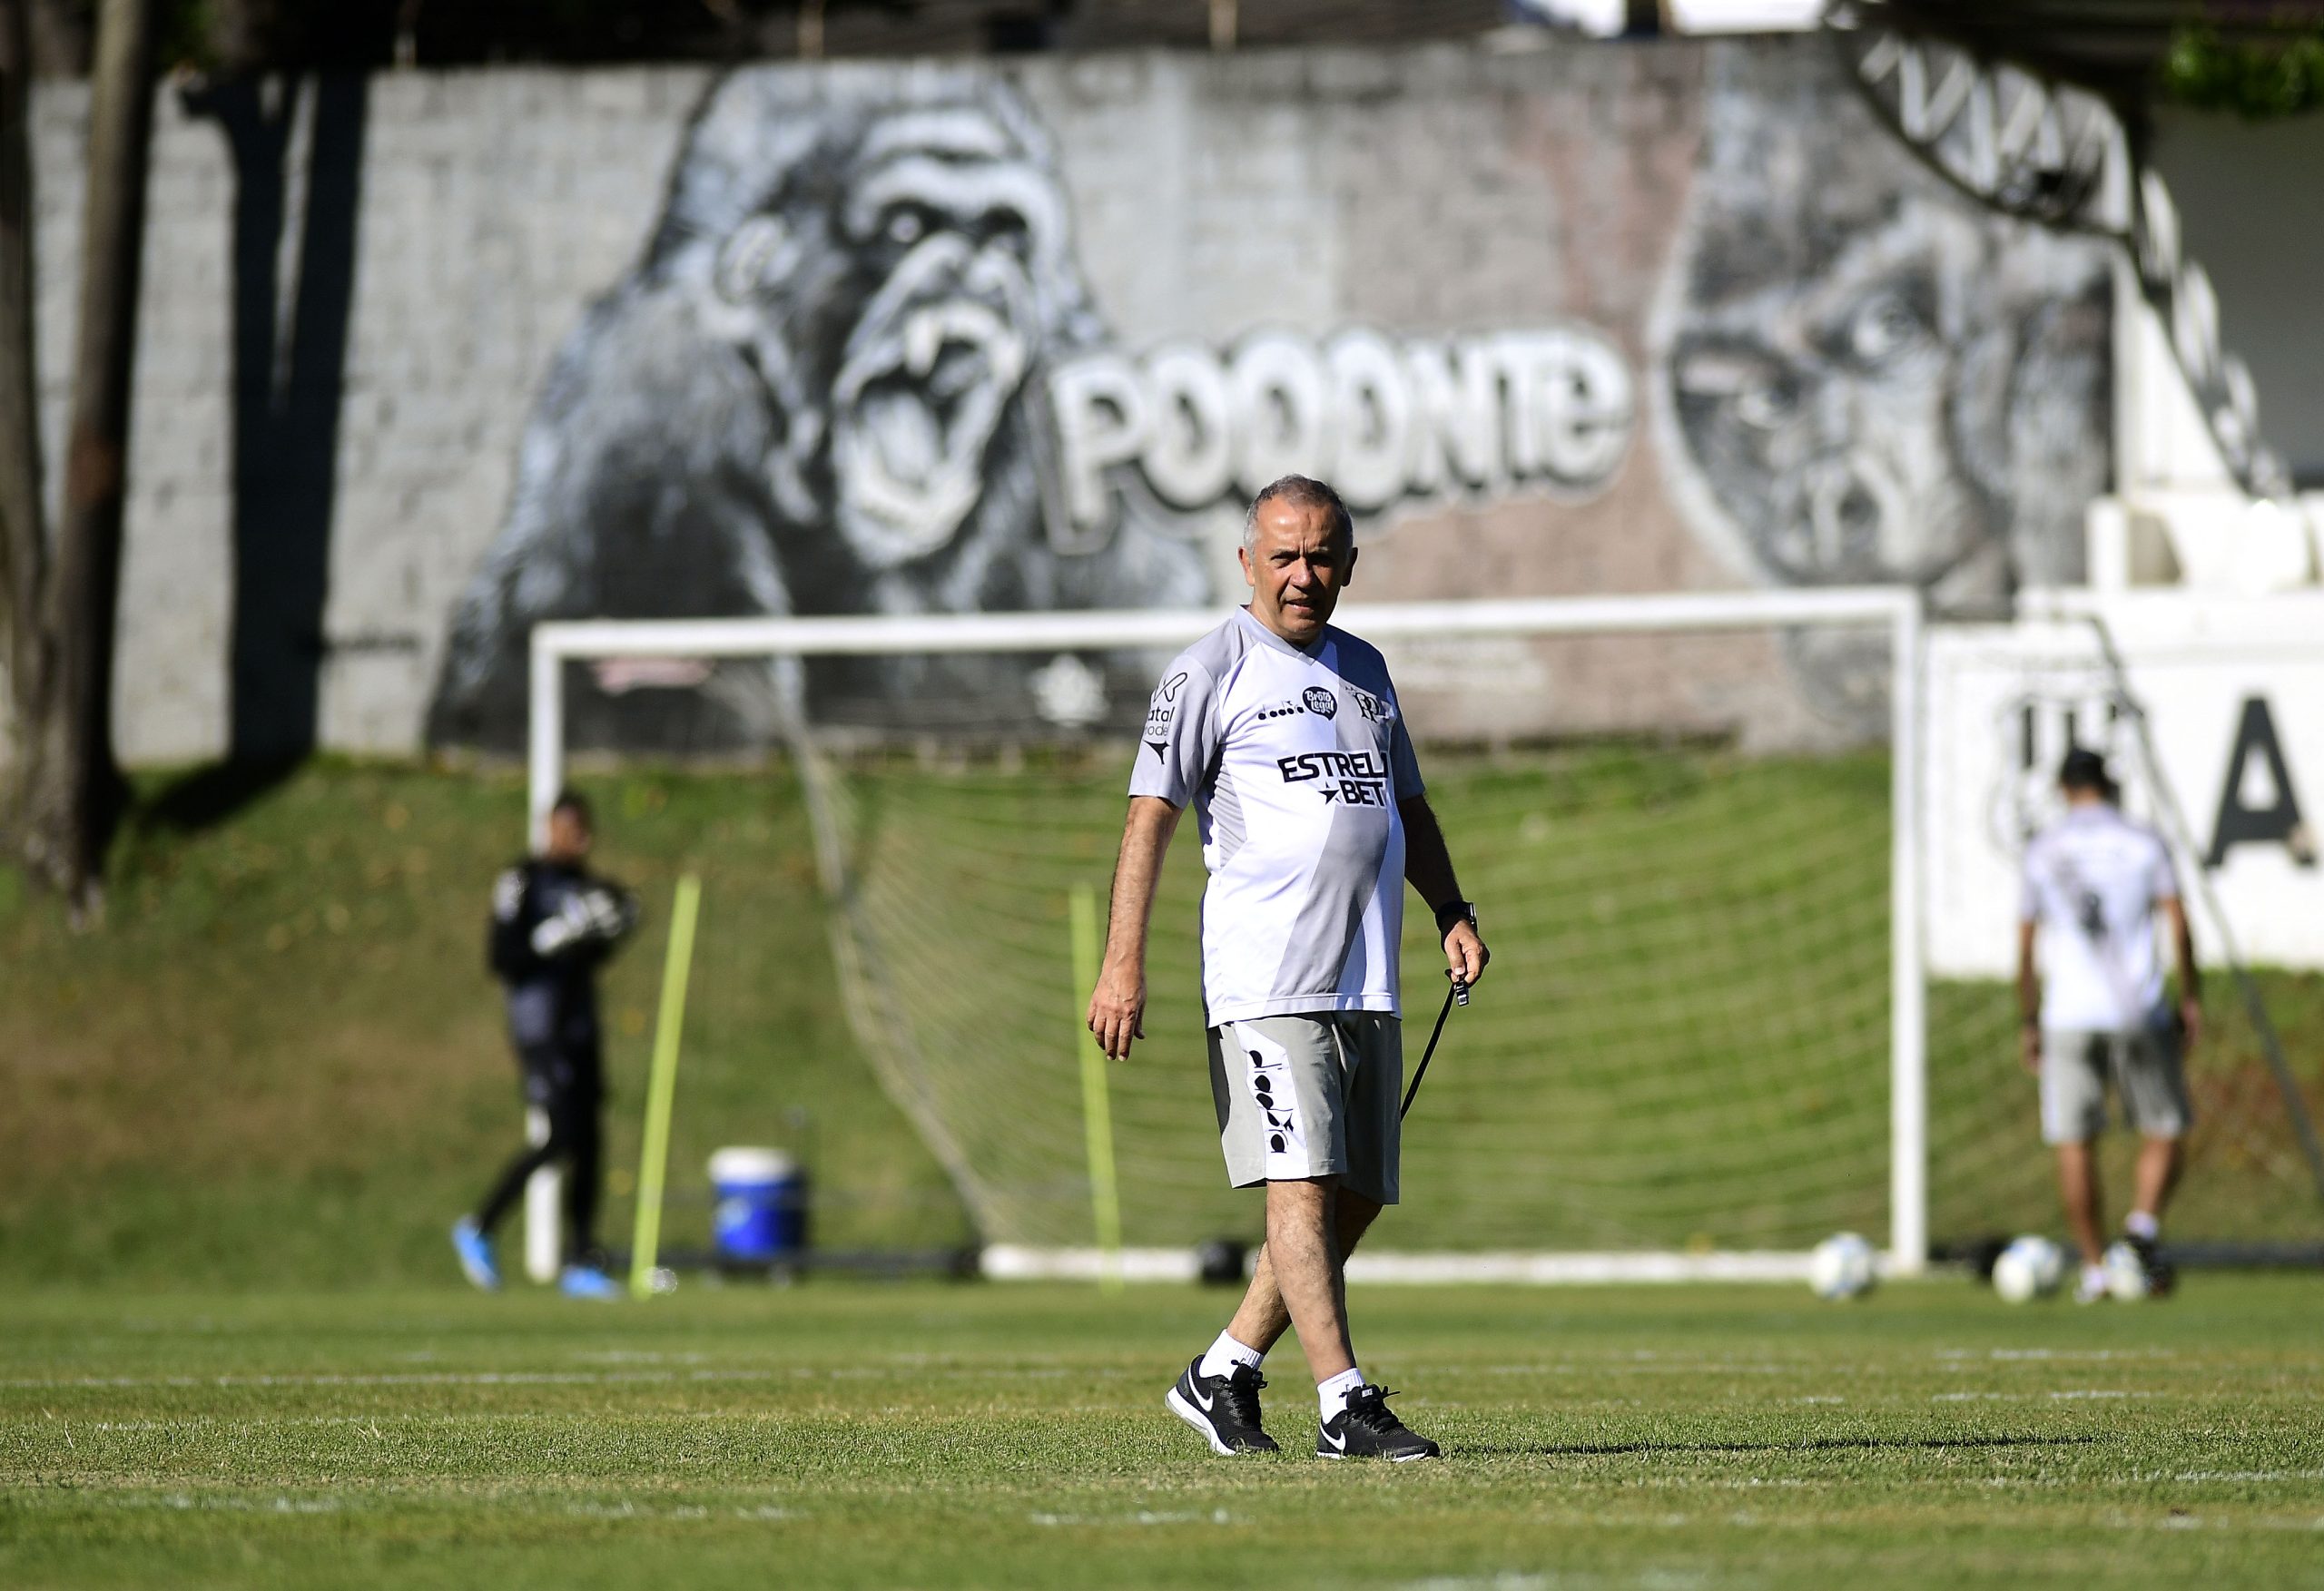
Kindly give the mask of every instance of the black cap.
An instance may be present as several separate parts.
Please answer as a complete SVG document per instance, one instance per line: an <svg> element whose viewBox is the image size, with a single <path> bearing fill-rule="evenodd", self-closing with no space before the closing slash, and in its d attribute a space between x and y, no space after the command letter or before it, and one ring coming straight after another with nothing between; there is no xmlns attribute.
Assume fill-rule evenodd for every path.
<svg viewBox="0 0 2324 1591"><path fill-rule="evenodd" d="M2063 789L2108 792L2114 787L2102 755L2094 751L2078 746L2068 751L2060 769L2059 782Z"/></svg>

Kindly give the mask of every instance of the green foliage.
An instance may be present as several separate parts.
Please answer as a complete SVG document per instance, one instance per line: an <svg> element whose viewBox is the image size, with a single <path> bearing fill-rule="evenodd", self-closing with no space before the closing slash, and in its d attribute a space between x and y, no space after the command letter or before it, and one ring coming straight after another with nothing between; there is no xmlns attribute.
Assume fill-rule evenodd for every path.
<svg viewBox="0 0 2324 1591"><path fill-rule="evenodd" d="M2324 106L2324 25L2286 18L2265 37L2228 39L2208 25L2192 25L2177 30L2162 68L2162 85L2165 97L2199 110L2232 112L2252 121L2295 115Z"/></svg>
<svg viewBox="0 0 2324 1591"><path fill-rule="evenodd" d="M1219 1460L1160 1407L1161 1391L1227 1312L1223 1293L1153 1285L1109 1301L1089 1288L839 1285L685 1291L643 1307L432 1290L330 1297L0 1293L0 1583L17 1588L487 1586L502 1591L793 1586L1934 1586L2181 1587L2314 1585L2324 1478L2313 1278L2195 1275L2168 1304L2008 1307L1964 1280L1889 1286L1856 1305L1819 1305L1800 1287L1354 1289L1351 1311L1365 1370L1401 1390L1400 1412L1447 1448L1445 1462L1384 1468L1313 1458L1313 1403L1292 1342L1273 1355L1266 1422L1289 1452Z"/></svg>
<svg viewBox="0 0 2324 1591"><path fill-rule="evenodd" d="M165 70L209 71L218 66L217 34L219 25L219 0L164 0L159 12L156 57Z"/></svg>

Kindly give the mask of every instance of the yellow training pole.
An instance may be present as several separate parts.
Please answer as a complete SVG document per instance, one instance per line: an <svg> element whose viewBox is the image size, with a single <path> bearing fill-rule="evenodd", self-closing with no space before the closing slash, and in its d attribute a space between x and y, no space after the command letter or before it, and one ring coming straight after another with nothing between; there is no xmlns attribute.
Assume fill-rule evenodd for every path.
<svg viewBox="0 0 2324 1591"><path fill-rule="evenodd" d="M1087 1152L1092 1193L1094 1225L1102 1257L1100 1288L1109 1293L1121 1291L1121 1226L1105 1055L1086 1020L1086 1006L1077 1005L1072 1012L1080 1059ZM1074 887L1069 897L1073 976L1077 1000L1086 1002L1098 977L1101 952L1099 922L1094 890L1087 885Z"/></svg>
<svg viewBox="0 0 2324 1591"><path fill-rule="evenodd" d="M701 885L697 875L682 875L676 887L654 1047L639 1174L630 1291L637 1298L650 1297L656 1257L675 1085Z"/></svg>

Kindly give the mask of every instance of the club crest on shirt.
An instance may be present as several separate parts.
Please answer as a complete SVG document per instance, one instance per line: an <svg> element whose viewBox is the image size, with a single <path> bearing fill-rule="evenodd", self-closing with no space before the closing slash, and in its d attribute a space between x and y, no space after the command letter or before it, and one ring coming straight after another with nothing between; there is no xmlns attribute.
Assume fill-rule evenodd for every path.
<svg viewBox="0 0 2324 1591"><path fill-rule="evenodd" d="M1338 702L1335 694L1324 687L1310 686L1303 693L1302 701L1308 711L1326 719L1335 717Z"/></svg>
<svg viewBox="0 0 2324 1591"><path fill-rule="evenodd" d="M1395 706L1390 701L1350 685L1348 692L1367 722L1377 723L1393 722L1396 715Z"/></svg>

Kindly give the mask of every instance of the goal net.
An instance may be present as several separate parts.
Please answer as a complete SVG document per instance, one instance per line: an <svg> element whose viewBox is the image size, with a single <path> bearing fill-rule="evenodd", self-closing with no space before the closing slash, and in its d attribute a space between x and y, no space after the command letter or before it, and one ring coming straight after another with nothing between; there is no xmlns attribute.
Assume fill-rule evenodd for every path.
<svg viewBox="0 0 2324 1591"><path fill-rule="evenodd" d="M1378 1251L1426 1257L1437 1274L1789 1274L1816 1240L1845 1229L1885 1238L1895 1267L1916 1269L1928 1250L1931 1053L2007 1046L2005 993L1926 1001L1911 848L1918 604L1897 591L1827 591L1344 607L1339 623L1385 651L1467 893L1479 902L1495 967L1470 1007L1454 1012L1404 1138L1405 1204L1378 1229ZM1122 1244L1166 1270L1207 1237L1257 1238L1258 1204L1224 1184L1207 1085L1196 937L1204 870L1191 820L1172 850L1153 918L1146 1038L1128 1062L1101 1068L1102 1107L1084 1086L1084 921L1102 921L1137 723L1162 664L1221 614L1152 612L931 618L578 623L536 630L530 782L537 817L560 783L566 752L608 741L694 755L773 746L812 820L833 960L855 1045L948 1174L983 1242L1021 1273L1082 1263L1110 1223L1092 1173L1109 1145ZM1444 986L1428 914L1413 907L1403 951L1407 1068L1417 1064ZM1935 1111L1939 1156L2036 1155L2025 1130L1996 1134L1983 1109L1948 1102L1940 1073ZM722 977L696 977L696 1022L716 1024ZM719 910L716 862L705 876L705 918ZM846 1168L828 1167L821 1187L842 1193ZM1980 1142L1946 1141L1955 1120Z"/></svg>

